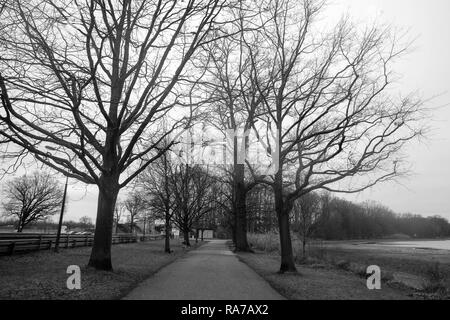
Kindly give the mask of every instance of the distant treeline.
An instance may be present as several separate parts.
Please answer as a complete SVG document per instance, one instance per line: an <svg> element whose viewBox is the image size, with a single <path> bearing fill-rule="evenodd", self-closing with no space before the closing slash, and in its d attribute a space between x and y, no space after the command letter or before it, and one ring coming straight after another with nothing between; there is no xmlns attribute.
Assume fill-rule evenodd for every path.
<svg viewBox="0 0 450 320"><path fill-rule="evenodd" d="M291 218L292 231L298 233L307 232L309 237L331 240L338 240L361 239L408 236L414 238L427 238L450 237L450 224L446 219L439 216L427 217L411 214L399 214L376 202L355 203L326 194L314 194L308 197L294 207ZM273 195L263 188L252 190L247 201L247 209L249 213L248 226L248 232L263 233L277 230L277 222L274 212L274 206ZM302 214L302 206L307 212Z"/></svg>
<svg viewBox="0 0 450 320"><path fill-rule="evenodd" d="M93 229L94 227L92 220L85 217L81 217L79 221L64 221L63 224L65 226L70 230L78 229L83 230ZM44 229L55 230L58 228L58 223L51 221L34 221L24 230L31 229L39 229L46 230ZM17 219L11 219L6 219L0 220L0 227L12 226L16 229L18 221Z"/></svg>
<svg viewBox="0 0 450 320"><path fill-rule="evenodd" d="M450 224L446 219L437 216L431 217L423 217L419 215L407 214L397 214L388 208L376 203L371 203L357 204L341 199L334 198L331 202L331 206L329 216L324 218L318 225L314 236L328 240L341 239L350 239L381 238L401 234L416 238L425 238L450 237Z"/></svg>

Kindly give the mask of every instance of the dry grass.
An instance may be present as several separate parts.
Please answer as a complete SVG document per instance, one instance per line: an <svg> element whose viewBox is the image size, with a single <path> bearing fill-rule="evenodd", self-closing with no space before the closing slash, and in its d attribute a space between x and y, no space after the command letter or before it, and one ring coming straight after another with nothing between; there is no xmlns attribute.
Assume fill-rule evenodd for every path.
<svg viewBox="0 0 450 320"><path fill-rule="evenodd" d="M439 267L439 285L450 288L450 258L446 250L404 248L389 246L380 247L369 245L359 242L353 243L329 243L324 246L325 249L319 249L314 246L311 247L309 252L311 256L316 257L320 256L331 264L335 264L340 261L347 261L353 266L361 266L378 265L384 274L409 274L417 278L421 278L425 281L431 277L431 282L436 282L433 275L437 264Z"/></svg>
<svg viewBox="0 0 450 320"><path fill-rule="evenodd" d="M408 290L407 286L414 289L417 296L426 299L450 299L450 257L447 250L442 250L388 246L377 246L375 241L316 241L309 245L307 250L308 256L304 258L301 252L301 242L293 236L293 246L296 263L306 268L319 268L336 269L351 272L363 279L366 275L366 267L372 265L378 265L381 269L383 283ZM263 235L250 235L249 240L254 248L279 257L278 238L277 234L265 234Z"/></svg>
<svg viewBox="0 0 450 320"><path fill-rule="evenodd" d="M280 253L279 238L277 234L268 232L270 233L260 234L248 234L248 241L252 247L252 248L266 252L272 253Z"/></svg>
<svg viewBox="0 0 450 320"><path fill-rule="evenodd" d="M88 262L91 249L87 247L62 250L57 254L50 251L44 251L8 257L0 257L0 299L50 299L91 300L118 299L124 296L140 282L150 276L164 266L170 263L187 251L176 241L172 244L173 254L166 254L163 250L163 240L130 244L116 245L112 247L112 252L114 272L97 271L86 267ZM68 265L78 265L81 269L81 290L69 290L66 286L66 281L69 276L66 272Z"/></svg>
<svg viewBox="0 0 450 320"><path fill-rule="evenodd" d="M278 291L287 298L293 300L406 300L411 299L412 292L393 288L383 285L381 290L368 290L366 284L366 280L350 272L333 269L308 267L297 265L299 274L278 274L279 264L279 257L274 255L259 252L255 254L239 253L239 258L258 273Z"/></svg>

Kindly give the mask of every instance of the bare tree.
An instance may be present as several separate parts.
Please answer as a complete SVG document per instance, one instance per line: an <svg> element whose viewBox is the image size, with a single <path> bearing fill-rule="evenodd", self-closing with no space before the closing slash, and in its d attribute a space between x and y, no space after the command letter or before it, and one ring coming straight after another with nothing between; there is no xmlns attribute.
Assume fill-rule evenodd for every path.
<svg viewBox="0 0 450 320"><path fill-rule="evenodd" d="M86 226L93 226L92 218L91 218L88 216L84 216L79 219L80 224L82 224Z"/></svg>
<svg viewBox="0 0 450 320"><path fill-rule="evenodd" d="M260 184L249 193L248 198L248 211L249 231L253 233L264 233L274 229L273 228L277 226L276 217L273 213L274 211L274 199L272 189L268 186L264 184Z"/></svg>
<svg viewBox="0 0 450 320"><path fill-rule="evenodd" d="M116 202L116 205L114 211L114 219L115 231L116 235L118 233L119 225L121 219L126 209L123 203L124 202Z"/></svg>
<svg viewBox="0 0 450 320"><path fill-rule="evenodd" d="M128 212L129 213L130 227L130 233L134 233L135 220L136 222L141 214L142 215L148 208L148 204L142 193L142 192L137 191L133 191L126 199L124 202L124 206Z"/></svg>
<svg viewBox="0 0 450 320"><path fill-rule="evenodd" d="M251 63L260 67L254 78L261 94L265 110L258 119L266 125L260 127L254 126L254 133L265 142L267 150L274 151L273 162L278 170L266 180L274 190L276 214L278 219L281 250L281 261L280 272L295 272L290 230L290 214L296 200L317 189L339 192L358 192L381 182L391 180L406 172L401 151L404 145L424 133L419 123L422 116L421 101L412 95L398 99L389 93L394 76L392 66L396 59L406 52L409 44L387 27L374 25L362 29L344 19L329 33L316 20L323 7L323 2L312 0L295 1L285 0L274 0L261 3L261 20L264 24L259 41L260 50L252 52Z"/></svg>
<svg viewBox="0 0 450 320"><path fill-rule="evenodd" d="M170 157L168 153L165 153L156 161L143 172L140 175L137 183L142 190L153 213L156 218L160 218L164 220L165 228L165 253L171 253L170 244L170 240L172 220L174 212L174 197L171 189L170 180L173 173L174 164L170 161Z"/></svg>
<svg viewBox="0 0 450 320"><path fill-rule="evenodd" d="M194 113L193 102L185 97L184 93L192 92L195 81L183 81L193 77L193 72L187 72L190 59L197 50L215 37L226 36L215 23L226 1L218 0L160 1L153 0L135 1L85 1L36 0L30 1L13 0L8 2L0 17L3 29L0 38L0 86L2 94L0 114L0 136L20 148L17 159L31 154L38 160L57 171L88 184L97 184L99 191L95 236L89 265L98 269L111 270L111 242L114 208L119 190L126 186L151 163L167 150L159 146L160 142L175 129L186 126L189 117ZM160 120L170 114L173 116L172 127L166 131L161 131ZM56 150L50 154L46 147ZM170 112L176 106L176 114Z"/></svg>
<svg viewBox="0 0 450 320"><path fill-rule="evenodd" d="M196 225L201 218L215 209L215 200L214 189L215 179L199 165L191 166L187 164L180 164L171 177L171 188L174 195L174 215L173 219L174 223L184 235L184 243L190 247L189 234L192 230L193 226Z"/></svg>
<svg viewBox="0 0 450 320"><path fill-rule="evenodd" d="M298 232L302 240L302 254L305 259L306 256L306 247L308 239L312 236L317 225L321 219L321 199L319 195L315 193L311 192L302 196L294 202L293 210L294 214L294 221L293 226Z"/></svg>
<svg viewBox="0 0 450 320"><path fill-rule="evenodd" d="M245 2L241 1L238 6L234 7L230 12L234 22L229 28L235 30L230 37L220 39L208 44L208 48L204 54L202 67L205 71L205 80L203 84L203 89L207 94L212 111L209 116L209 122L221 131L227 141L232 152L230 164L226 163L224 167L226 172L230 177L229 182L232 188L232 211L234 218L234 239L236 251L252 251L247 240L247 217L246 200L248 192L257 184L251 175L246 174L246 164L245 159L248 154L249 144L247 133L251 129L262 106L260 89L256 85L254 79L258 66L251 63L252 53L258 45L258 35L255 31L258 27L253 20L259 16L253 2Z"/></svg>
<svg viewBox="0 0 450 320"><path fill-rule="evenodd" d="M18 224L17 231L21 233L25 226L33 222L43 220L59 212L63 195L62 187L50 174L36 172L31 175L25 175L14 179L6 183L5 200L3 206L6 216L18 217Z"/></svg>
<svg viewBox="0 0 450 320"><path fill-rule="evenodd" d="M153 212L151 210L147 201L147 208L137 217L137 221L142 223L143 227L142 230L142 232L145 237L148 227L149 229L150 224L155 220L155 216Z"/></svg>
<svg viewBox="0 0 450 320"><path fill-rule="evenodd" d="M223 174L223 172L215 174L214 178L216 181L214 192L215 196L215 204L217 216L220 225L225 228L226 232L227 230L231 236L233 243L237 244L236 235L236 216L234 211L235 205L234 206L233 185L232 180L229 178L232 178L229 173Z"/></svg>

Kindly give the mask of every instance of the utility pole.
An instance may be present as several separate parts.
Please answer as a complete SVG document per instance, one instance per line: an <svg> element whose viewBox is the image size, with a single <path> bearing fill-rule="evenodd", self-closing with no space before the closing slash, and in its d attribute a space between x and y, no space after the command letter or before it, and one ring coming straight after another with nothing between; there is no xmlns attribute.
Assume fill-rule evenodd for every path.
<svg viewBox="0 0 450 320"><path fill-rule="evenodd" d="M60 239L62 226L64 210L65 208L65 203L67 191L68 181L68 176L66 176L65 186L64 191L62 202L61 211L59 221L57 235L54 250L56 252L58 252Z"/></svg>

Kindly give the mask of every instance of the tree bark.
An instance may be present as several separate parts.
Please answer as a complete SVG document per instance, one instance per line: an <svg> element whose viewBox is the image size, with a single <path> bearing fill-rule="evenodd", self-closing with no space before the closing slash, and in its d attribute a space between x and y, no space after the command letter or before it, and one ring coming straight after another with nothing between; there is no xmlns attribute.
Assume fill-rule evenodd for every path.
<svg viewBox="0 0 450 320"><path fill-rule="evenodd" d="M19 217L19 219L17 228L17 232L20 233L22 232L23 226L23 213L21 213Z"/></svg>
<svg viewBox="0 0 450 320"><path fill-rule="evenodd" d="M285 212L278 215L279 225L280 244L281 250L281 260L280 273L291 272L298 272L295 266L291 240L289 224L289 214Z"/></svg>
<svg viewBox="0 0 450 320"><path fill-rule="evenodd" d="M235 246L236 244L236 211L235 213L233 209L232 215L233 214L231 225L232 239L232 240Z"/></svg>
<svg viewBox="0 0 450 320"><path fill-rule="evenodd" d="M135 216L131 215L130 228L130 233L133 234L134 226L134 217Z"/></svg>
<svg viewBox="0 0 450 320"><path fill-rule="evenodd" d="M165 218L165 252L167 253L171 253L170 244L170 236L171 232L170 223L170 214L167 212L166 211Z"/></svg>
<svg viewBox="0 0 450 320"><path fill-rule="evenodd" d="M115 206L119 190L118 184L118 180L116 177L108 176L104 176L100 178L97 214L93 247L92 249L88 266L93 267L99 270L112 270L111 255L112 234Z"/></svg>
<svg viewBox="0 0 450 320"><path fill-rule="evenodd" d="M303 258L306 258L306 242L307 240L305 236L303 237L302 246L302 252Z"/></svg>
<svg viewBox="0 0 450 320"><path fill-rule="evenodd" d="M184 241L186 246L190 246L189 237L189 231L184 231Z"/></svg>
<svg viewBox="0 0 450 320"><path fill-rule="evenodd" d="M290 272L297 272L294 261L291 238L290 233L290 227L289 216L290 208L286 208L283 197L282 174L281 167L275 176L274 186L275 200L275 207L277 215L279 227L280 244L281 252L281 264L279 272L281 273Z"/></svg>
<svg viewBox="0 0 450 320"><path fill-rule="evenodd" d="M244 164L235 164L235 173L234 177L235 187L235 215L236 219L235 250L241 252L253 252L250 247L248 243L247 234L247 224L246 201L246 188L244 178Z"/></svg>

